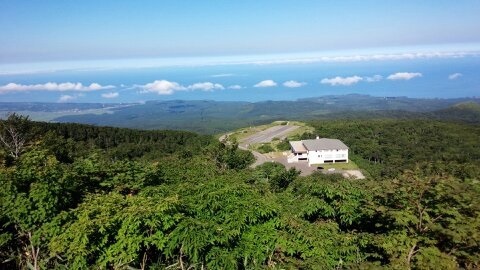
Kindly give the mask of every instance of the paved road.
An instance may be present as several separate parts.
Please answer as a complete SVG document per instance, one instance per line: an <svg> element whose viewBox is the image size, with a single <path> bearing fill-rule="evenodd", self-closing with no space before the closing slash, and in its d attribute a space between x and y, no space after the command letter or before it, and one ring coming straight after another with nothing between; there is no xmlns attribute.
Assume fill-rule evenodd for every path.
<svg viewBox="0 0 480 270"><path fill-rule="evenodd" d="M272 141L273 138L277 138L282 139L289 133L298 128L300 126L280 125L279 126L275 126L254 134L242 140L241 143L244 145L259 143L266 143Z"/></svg>
<svg viewBox="0 0 480 270"><path fill-rule="evenodd" d="M247 148L243 145L238 145L238 146L240 149L249 151L253 154L255 158L255 162L249 166L252 168L254 168L270 160L267 156L263 154L253 150L251 150Z"/></svg>
<svg viewBox="0 0 480 270"><path fill-rule="evenodd" d="M239 148L245 150L249 150L247 145L258 143L264 143L271 142L273 138L283 139L287 134L296 129L300 126L279 125L281 126L275 126L259 132L252 135L240 141ZM255 157L255 161L250 167L254 168L266 162L273 161L269 157L263 154L253 150L250 150Z"/></svg>

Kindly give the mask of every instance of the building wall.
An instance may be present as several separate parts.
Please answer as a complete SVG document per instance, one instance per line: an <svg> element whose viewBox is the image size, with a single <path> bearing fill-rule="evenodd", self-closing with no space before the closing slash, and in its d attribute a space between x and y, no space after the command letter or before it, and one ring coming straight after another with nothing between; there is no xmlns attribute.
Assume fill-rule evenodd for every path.
<svg viewBox="0 0 480 270"><path fill-rule="evenodd" d="M306 153L294 153L292 152L290 157L288 159L289 162L295 162L302 161L302 159L307 158L308 158L308 154Z"/></svg>
<svg viewBox="0 0 480 270"><path fill-rule="evenodd" d="M346 160L348 163L348 149L340 149L338 150L331 150L309 151L308 153L308 157L309 165L314 164L321 164L325 163L325 160L331 160L334 162L333 163L339 160Z"/></svg>

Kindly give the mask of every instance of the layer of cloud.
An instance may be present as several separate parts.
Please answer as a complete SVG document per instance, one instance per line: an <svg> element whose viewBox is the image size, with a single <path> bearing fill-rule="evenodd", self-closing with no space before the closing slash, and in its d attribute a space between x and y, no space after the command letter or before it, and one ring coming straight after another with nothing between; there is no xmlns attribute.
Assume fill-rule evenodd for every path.
<svg viewBox="0 0 480 270"><path fill-rule="evenodd" d="M228 89L232 89L237 90L244 88L242 86L237 84L238 85L232 85L228 86Z"/></svg>
<svg viewBox="0 0 480 270"><path fill-rule="evenodd" d="M61 83L49 82L44 84L31 84L27 85L14 83L10 83L2 86L0 86L0 93L12 92L33 91L81 91L85 92L116 88L112 85L103 86L97 83L92 83L87 86L80 83L73 83L69 82Z"/></svg>
<svg viewBox="0 0 480 270"><path fill-rule="evenodd" d="M476 57L480 56L480 51L476 48L465 48L457 47L453 52L451 48L431 48L430 51L420 50L413 48L406 48L400 51L384 52L376 53L373 51L368 51L353 55L347 52L338 52L334 55L326 54L323 52L265 55L248 56L242 55L231 57L207 57L167 58L129 59L86 61L80 61L49 63L45 65L41 65L26 63L11 65L0 65L0 76L5 75L29 74L36 73L57 72L66 70L73 71L112 70L116 70L120 68L157 68L155 67L200 66L234 65L253 64L297 64L323 62L348 62L371 61L381 61L427 59L443 58L450 59L469 57Z"/></svg>
<svg viewBox="0 0 480 270"><path fill-rule="evenodd" d="M214 78L221 77L230 77L236 75L232 73L225 73L221 74L216 74L209 76Z"/></svg>
<svg viewBox="0 0 480 270"><path fill-rule="evenodd" d="M143 85L141 85L137 86L143 89L142 93L155 93L159 95L170 95L177 91L187 90L187 88L181 85L176 82L173 82L165 80L155 80L154 82Z"/></svg>
<svg viewBox="0 0 480 270"><path fill-rule="evenodd" d="M110 98L115 98L119 96L119 93L117 92L108 92L110 93L105 93L101 95L103 98L112 99Z"/></svg>
<svg viewBox="0 0 480 270"><path fill-rule="evenodd" d="M325 84L329 84L332 86L342 85L343 86L349 86L357 83L363 80L363 78L355 75L356 76L346 77L341 77L339 76L331 78L326 78L322 79L320 83Z"/></svg>
<svg viewBox="0 0 480 270"><path fill-rule="evenodd" d="M308 83L303 82L299 82L294 80L288 80L290 81L285 81L283 84L283 86L290 88L296 88L301 87L307 84Z"/></svg>
<svg viewBox="0 0 480 270"><path fill-rule="evenodd" d="M386 78L389 80L409 80L417 77L421 77L423 76L422 73L415 72L399 72L390 75Z"/></svg>
<svg viewBox="0 0 480 270"><path fill-rule="evenodd" d="M254 85L254 87L255 87L259 88L258 87L262 88L269 87L273 87L277 86L277 83L275 81L271 80L264 80Z"/></svg>
<svg viewBox="0 0 480 270"><path fill-rule="evenodd" d="M355 62L378 61L414 60L419 59L451 59L479 56L480 52L476 51L467 51L463 52L425 52L403 53L379 54L350 55L340 56L314 56L316 55L301 57L302 56L292 57L284 57L280 56L275 59L271 59L252 61L244 62L244 64L256 64L260 65L281 64L303 64L316 63Z"/></svg>
<svg viewBox="0 0 480 270"><path fill-rule="evenodd" d="M463 74L459 73L452 73L454 74L450 74L448 77L449 80L454 80L459 78L463 76Z"/></svg>
<svg viewBox="0 0 480 270"><path fill-rule="evenodd" d="M196 90L207 91L222 90L224 89L223 85L217 83L207 82L200 82L188 86L187 88L190 90Z"/></svg>

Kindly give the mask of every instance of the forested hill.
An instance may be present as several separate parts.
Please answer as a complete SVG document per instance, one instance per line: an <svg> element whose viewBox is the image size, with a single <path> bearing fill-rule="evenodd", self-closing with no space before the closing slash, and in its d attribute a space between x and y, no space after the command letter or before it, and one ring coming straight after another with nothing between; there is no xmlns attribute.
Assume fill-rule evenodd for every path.
<svg viewBox="0 0 480 270"><path fill-rule="evenodd" d="M317 173L305 178L277 163L266 163L253 169L248 166L254 161L251 152L239 150L235 144L224 144L212 137L183 131L144 131L73 124L54 124L34 122L17 115L0 122L1 147L0 158L0 269L296 269L478 269L480 265L480 163L480 126L427 120L392 119L370 120L313 120L309 123L316 129L313 134L300 134L298 138L311 138L317 134L339 138L349 145L352 159L364 170L367 179L361 181Z"/></svg>
<svg viewBox="0 0 480 270"><path fill-rule="evenodd" d="M459 103L471 101L478 104L479 100L467 98L449 99L418 99L403 97L374 97L366 95L351 94L349 95L317 97L292 101L234 102L204 101L152 101L141 104L113 109L109 114L97 114L67 115L55 118L54 121L63 122L75 122L102 125L146 129L180 129L193 131L206 134L216 134L236 129L242 127L263 124L278 120L291 119L304 121L313 119L376 118L386 117L393 118L427 118L458 121L464 121L464 113L460 112L455 114L443 113L437 115L436 111L446 109Z"/></svg>
<svg viewBox="0 0 480 270"><path fill-rule="evenodd" d="M466 121L470 123L479 123L480 119L467 110L459 111L454 106L455 112L451 113L451 106L471 101L473 105L480 102L479 98L433 99L419 99L403 97L376 97L365 95L351 94L345 95L315 97L291 101L235 102L201 100L197 101L176 100L166 101L149 101L143 104L81 104L5 103L0 103L0 116L9 112L18 112L24 115L30 115L32 119L46 121L83 123L104 126L111 126L144 129L165 129L188 130L205 134L217 134L247 126L269 123L273 121L287 119L296 120L362 118L424 118L459 121Z"/></svg>
<svg viewBox="0 0 480 270"><path fill-rule="evenodd" d="M480 124L480 103L474 102L462 102L448 108L436 111L432 115L438 119L452 120L459 121L467 123L476 124Z"/></svg>

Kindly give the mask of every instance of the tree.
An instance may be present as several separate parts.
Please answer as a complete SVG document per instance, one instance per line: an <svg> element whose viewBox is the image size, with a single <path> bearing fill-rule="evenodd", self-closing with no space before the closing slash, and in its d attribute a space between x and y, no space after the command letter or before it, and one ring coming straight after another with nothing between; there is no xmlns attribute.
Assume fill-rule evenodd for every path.
<svg viewBox="0 0 480 270"><path fill-rule="evenodd" d="M137 195L133 196L120 194L114 192L104 195L91 195L77 208L68 213L63 213L50 223L43 226L43 233L49 241L49 248L54 258L61 258L57 263L73 269L85 269L95 266L100 269L122 269L134 266L146 269L147 262L165 261L165 251L170 232L183 217L179 210L179 200L177 196L165 197L160 194L149 196Z"/></svg>
<svg viewBox="0 0 480 270"><path fill-rule="evenodd" d="M2 189L0 189L0 220L3 228L10 232L14 256L8 256L13 258L17 261L18 267L25 268L39 269L41 257L46 255L46 247L40 243L37 233L40 227L51 220L62 210L67 208L71 197L64 184L61 180L63 172L57 160L53 156L49 155L43 150L37 150L33 149L20 157L15 167L11 169L0 172L0 182Z"/></svg>
<svg viewBox="0 0 480 270"><path fill-rule="evenodd" d="M418 168L413 171L407 171L400 177L391 181L385 181L377 191L377 210L383 216L382 221L378 226L385 230L377 239L379 245L388 256L388 260L394 265L409 268L425 268L428 264L431 268L442 269L457 269L459 262L463 267L472 268L479 266L480 234L480 201L478 197L478 185L473 182L463 181L445 174L434 174L427 168L422 169Z"/></svg>
<svg viewBox="0 0 480 270"><path fill-rule="evenodd" d="M9 154L11 156L16 159L19 157L24 150L29 135L28 133L30 126L30 121L28 120L28 116L24 116L14 113L9 115L7 119L0 121L0 140L3 146Z"/></svg>

